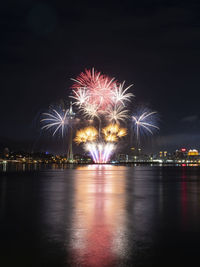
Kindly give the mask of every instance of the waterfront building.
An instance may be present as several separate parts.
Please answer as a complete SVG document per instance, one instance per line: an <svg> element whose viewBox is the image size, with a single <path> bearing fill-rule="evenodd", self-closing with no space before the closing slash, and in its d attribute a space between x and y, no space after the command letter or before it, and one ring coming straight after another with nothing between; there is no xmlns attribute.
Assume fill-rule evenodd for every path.
<svg viewBox="0 0 200 267"><path fill-rule="evenodd" d="M72 164L73 160L73 149L72 145L73 141L73 132L72 123L75 116L75 112L74 114L72 107L72 102L70 102L70 107L68 115L68 119L69 119L71 126L70 124L71 128L70 126L69 138L68 149L67 156L68 162L71 162Z"/></svg>
<svg viewBox="0 0 200 267"><path fill-rule="evenodd" d="M117 160L120 162L128 162L129 158L127 154L118 154L117 156Z"/></svg>
<svg viewBox="0 0 200 267"><path fill-rule="evenodd" d="M190 149L187 154L189 156L198 156L199 154L198 150L194 149Z"/></svg>
<svg viewBox="0 0 200 267"><path fill-rule="evenodd" d="M187 158L188 153L186 148L179 148L181 149L177 149L175 152L175 159L178 160L183 160Z"/></svg>
<svg viewBox="0 0 200 267"><path fill-rule="evenodd" d="M4 153L3 153L5 158L8 158L9 156L9 150L6 146L6 148L4 148Z"/></svg>

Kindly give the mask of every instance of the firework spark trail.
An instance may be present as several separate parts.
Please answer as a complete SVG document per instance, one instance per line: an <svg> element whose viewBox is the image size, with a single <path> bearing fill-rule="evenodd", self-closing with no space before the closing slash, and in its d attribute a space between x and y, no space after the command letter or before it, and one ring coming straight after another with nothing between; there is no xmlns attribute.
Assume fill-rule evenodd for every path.
<svg viewBox="0 0 200 267"><path fill-rule="evenodd" d="M87 149L90 153L94 162L97 163L99 163L99 159L96 151L96 145L93 143L87 143L86 146L86 151Z"/></svg>
<svg viewBox="0 0 200 267"><path fill-rule="evenodd" d="M113 92L113 99L114 103L118 104L116 103L120 102L124 107L126 101L130 102L131 101L131 97L133 97L135 96L131 93L126 93L128 89L132 87L134 85L132 84L124 89L123 86L124 88L125 80L123 83L118 86L115 83L115 88Z"/></svg>
<svg viewBox="0 0 200 267"><path fill-rule="evenodd" d="M102 160L104 161L102 161L103 163L107 162L106 159L108 148L108 144L106 144L105 147L103 156Z"/></svg>
<svg viewBox="0 0 200 267"><path fill-rule="evenodd" d="M112 144L106 143L108 144L102 143L98 143L95 142L91 143L87 143L85 149L90 152L91 155L94 162L97 163L104 163L108 162L109 159L114 149L114 145Z"/></svg>
<svg viewBox="0 0 200 267"><path fill-rule="evenodd" d="M113 144L107 144L108 147L107 148L106 156L105 160L105 164L107 162L114 147Z"/></svg>
<svg viewBox="0 0 200 267"><path fill-rule="evenodd" d="M76 136L74 140L77 144L89 142L92 142L96 140L98 135L98 131L94 127L90 126L91 127L88 127L81 129L77 131Z"/></svg>
<svg viewBox="0 0 200 267"><path fill-rule="evenodd" d="M67 116L69 112L69 110L63 111L59 113L56 109L50 109L50 112L48 113L43 113L42 115L46 117L42 119L41 118L41 122L45 122L47 124L43 126L42 125L41 129L50 130L48 129L54 128L53 136L57 133L59 129L61 129L62 137L63 135L67 125L69 124L69 122L67 118Z"/></svg>
<svg viewBox="0 0 200 267"><path fill-rule="evenodd" d="M99 163L99 156L98 151L96 147L96 144L92 144L92 149L93 149L96 160L97 163Z"/></svg>
<svg viewBox="0 0 200 267"><path fill-rule="evenodd" d="M103 148L102 144L100 144L98 145L99 155L99 161L102 162L102 152Z"/></svg>
<svg viewBox="0 0 200 267"><path fill-rule="evenodd" d="M107 143L105 146L104 152L102 160L103 163L106 163L108 160L112 151L113 151L114 147L112 144Z"/></svg>
<svg viewBox="0 0 200 267"><path fill-rule="evenodd" d="M81 107L89 100L89 96L87 91L86 88L78 88L76 92L76 90L73 90L74 96L69 96L74 99L75 99L75 100L74 104L80 107Z"/></svg>
<svg viewBox="0 0 200 267"><path fill-rule="evenodd" d="M117 142L118 139L116 135L110 134L106 136L105 135L105 139L104 137L105 141L110 142Z"/></svg>
<svg viewBox="0 0 200 267"><path fill-rule="evenodd" d="M89 104L82 106L80 109L80 111L82 111L84 116L87 118L91 119L98 118L99 118L98 111L98 106L97 106L94 104Z"/></svg>
<svg viewBox="0 0 200 267"><path fill-rule="evenodd" d="M97 161L94 153L93 150L92 143L91 145L90 143L86 145L86 151L87 149L90 153L92 157L94 162L97 163Z"/></svg>
<svg viewBox="0 0 200 267"><path fill-rule="evenodd" d="M104 136L104 140L108 142L117 142L119 138L123 138L122 137L127 135L127 129L125 128L119 128L121 127L117 124L109 124L109 125L102 129L102 132Z"/></svg>
<svg viewBox="0 0 200 267"><path fill-rule="evenodd" d="M159 128L156 124L158 118L157 117L157 112L153 111L145 110L141 112L140 112L136 115L134 115L132 116L132 120L134 124L135 125L133 125L136 130L136 135L138 140L140 135L141 134L146 134L150 133L152 135L155 130L159 130Z"/></svg>
<svg viewBox="0 0 200 267"><path fill-rule="evenodd" d="M124 122L128 119L129 115L128 117L128 110L124 109L124 107L122 105L118 106L114 105L116 106L110 106L107 110L106 112L108 120L113 123L119 123L119 121Z"/></svg>
<svg viewBox="0 0 200 267"><path fill-rule="evenodd" d="M127 135L127 129L125 128L121 128L120 130L119 128L119 132L118 130L117 136L121 138L122 137Z"/></svg>
<svg viewBox="0 0 200 267"><path fill-rule="evenodd" d="M107 105L111 103L112 103L113 92L116 82L114 78L111 78L96 71L95 72L94 68L91 70L87 70L87 69L79 75L76 79L71 79L75 82L74 83L72 87L74 89L73 92L75 92L79 90L84 88L87 90L88 96L88 103L91 104L98 106L98 110L104 110Z"/></svg>
<svg viewBox="0 0 200 267"><path fill-rule="evenodd" d="M114 148L114 145L113 144L109 144L108 153L107 151L106 159L105 163L108 162L109 159Z"/></svg>

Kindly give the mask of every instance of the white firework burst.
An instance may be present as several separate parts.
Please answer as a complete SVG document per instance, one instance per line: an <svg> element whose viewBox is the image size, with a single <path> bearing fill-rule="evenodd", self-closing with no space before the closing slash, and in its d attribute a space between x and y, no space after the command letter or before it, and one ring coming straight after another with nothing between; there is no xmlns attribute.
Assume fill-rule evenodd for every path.
<svg viewBox="0 0 200 267"><path fill-rule="evenodd" d="M61 131L62 137L63 135L65 130L68 124L68 120L67 116L69 112L69 110L68 109L64 111L59 112L55 109L51 108L49 113L45 113L41 114L45 117L42 120L41 118L41 122L45 122L46 124L40 128L43 129L47 130L52 129L53 131L53 137L60 129Z"/></svg>
<svg viewBox="0 0 200 267"><path fill-rule="evenodd" d="M97 106L93 104L88 103L88 104L82 106L80 109L82 111L84 116L89 119L99 118L98 113L98 106Z"/></svg>
<svg viewBox="0 0 200 267"><path fill-rule="evenodd" d="M135 96L131 93L127 93L127 90L134 85L131 85L125 88L125 89L123 88L125 83L125 80L123 83L118 86L115 83L115 88L113 92L113 100L115 104L116 102L116 104L120 102L121 104L125 106L124 102L129 101L129 102L131 101L131 97L133 97Z"/></svg>
<svg viewBox="0 0 200 267"><path fill-rule="evenodd" d="M113 123L119 123L119 121L125 122L125 121L128 117L128 110L124 109L125 108L121 105L117 106L117 105L113 106L110 106L107 110L107 116L108 120L112 122Z"/></svg>
<svg viewBox="0 0 200 267"><path fill-rule="evenodd" d="M75 99L74 103L76 103L74 104L80 107L86 103L89 99L89 96L87 91L86 88L78 88L78 90L73 90L74 96L69 96L74 99Z"/></svg>

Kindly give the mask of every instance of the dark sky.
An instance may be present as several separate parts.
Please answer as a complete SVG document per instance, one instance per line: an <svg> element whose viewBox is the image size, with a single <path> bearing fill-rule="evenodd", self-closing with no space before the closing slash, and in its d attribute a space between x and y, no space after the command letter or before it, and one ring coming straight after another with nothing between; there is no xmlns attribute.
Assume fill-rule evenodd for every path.
<svg viewBox="0 0 200 267"><path fill-rule="evenodd" d="M155 136L153 143L153 149L172 149L182 146L195 147L200 148L200 114L199 110L200 96L200 2L191 0L153 1L142 0L134 1L56 1L41 1L20 0L16 1L5 1L0 5L1 29L2 38L0 43L1 63L1 85L0 108L1 119L0 144L9 145L16 143L22 146L25 143L32 147L36 145L35 149L47 149L48 145L38 141L42 137L38 126L39 114L51 104L65 98L69 95L71 83L70 78L75 77L86 68L94 67L98 70L115 77L120 81L126 80L127 84L134 83L133 92L135 96L132 106L143 103L158 111L161 119L159 135ZM58 149L61 141L50 139L55 145L49 149Z"/></svg>

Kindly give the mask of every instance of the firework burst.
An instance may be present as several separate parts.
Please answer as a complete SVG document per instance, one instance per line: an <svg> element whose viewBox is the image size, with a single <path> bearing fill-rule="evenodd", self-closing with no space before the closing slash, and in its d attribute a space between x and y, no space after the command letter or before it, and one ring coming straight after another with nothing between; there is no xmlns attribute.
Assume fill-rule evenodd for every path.
<svg viewBox="0 0 200 267"><path fill-rule="evenodd" d="M107 118L110 122L114 123L125 122L128 118L129 117L128 114L128 110L124 109L124 106L120 105L116 105L114 106L109 106L107 110L106 111Z"/></svg>
<svg viewBox="0 0 200 267"><path fill-rule="evenodd" d="M42 129L49 130L53 130L53 136L60 130L63 137L64 132L69 124L69 120L68 120L67 116L69 112L69 110L68 109L64 111L64 110L59 111L55 110L57 109L51 108L49 112L49 113L42 113L43 119L41 119L41 122L46 124L40 128Z"/></svg>
<svg viewBox="0 0 200 267"><path fill-rule="evenodd" d="M99 111L104 110L106 106L112 102L113 92L116 82L114 78L111 78L96 71L95 72L94 68L91 70L87 70L87 69L79 75L76 79L71 79L75 82L74 83L72 87L76 98L78 93L78 103L80 102L79 91L80 90L86 89L87 91L87 102L90 104L97 106ZM86 103L86 101L83 102Z"/></svg>
<svg viewBox="0 0 200 267"><path fill-rule="evenodd" d="M132 116L132 120L133 126L138 140L141 134L142 135L146 135L151 134L152 136L155 130L159 130L159 128L157 125L158 116L156 111L150 111L149 109L145 109Z"/></svg>
<svg viewBox="0 0 200 267"><path fill-rule="evenodd" d="M81 107L89 100L89 96L86 89L84 88L78 88L76 92L76 90L73 90L74 96L69 96L75 100L74 103L75 104L80 107Z"/></svg>
<svg viewBox="0 0 200 267"><path fill-rule="evenodd" d="M127 129L125 128L121 128L121 130L120 128L117 134L117 135L119 138L123 137L127 135Z"/></svg>
<svg viewBox="0 0 200 267"><path fill-rule="evenodd" d="M85 117L89 119L99 118L98 109L99 108L95 105L93 104L89 104L82 106L80 109L80 111L82 111L84 117Z"/></svg>
<svg viewBox="0 0 200 267"><path fill-rule="evenodd" d="M116 142L120 139L118 138L122 138L122 137L127 135L127 129L125 128L120 128L119 124L109 124L109 125L102 129L102 132L104 136L104 140L108 142Z"/></svg>
<svg viewBox="0 0 200 267"><path fill-rule="evenodd" d="M131 97L135 96L131 93L127 93L128 89L132 87L134 85L131 85L125 88L125 89L123 88L125 83L125 80L123 83L118 86L115 83L115 88L113 92L113 99L114 103L118 104L119 103L123 105L124 106L125 106L125 102L129 102L131 101Z"/></svg>
<svg viewBox="0 0 200 267"><path fill-rule="evenodd" d="M98 135L98 131L95 129L97 128L95 128L91 126L92 127L87 127L83 129L81 129L77 131L76 136L74 140L77 144L89 142L92 142L96 140Z"/></svg>

